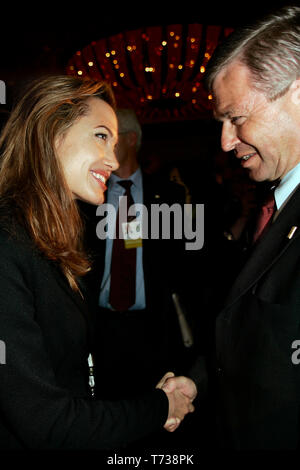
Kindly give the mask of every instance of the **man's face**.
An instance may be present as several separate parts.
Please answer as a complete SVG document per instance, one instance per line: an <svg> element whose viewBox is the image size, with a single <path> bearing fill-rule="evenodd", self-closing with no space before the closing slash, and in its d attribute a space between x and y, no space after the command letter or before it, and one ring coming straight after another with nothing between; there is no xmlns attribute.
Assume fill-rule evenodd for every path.
<svg viewBox="0 0 300 470"><path fill-rule="evenodd" d="M252 85L248 68L236 60L221 71L215 79L213 87L215 117L223 123L222 130L221 144L224 151L234 150L236 157L241 160L241 165L249 171L249 176L256 181L275 180L282 177L300 161L299 152L299 103L297 107L292 97L291 87L283 96L272 102L261 92L254 89Z"/></svg>

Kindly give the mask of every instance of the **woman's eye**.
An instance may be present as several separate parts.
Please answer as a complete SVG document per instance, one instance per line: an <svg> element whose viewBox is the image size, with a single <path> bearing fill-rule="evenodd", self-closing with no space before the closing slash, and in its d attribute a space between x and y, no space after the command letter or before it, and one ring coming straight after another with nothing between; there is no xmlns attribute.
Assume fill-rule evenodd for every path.
<svg viewBox="0 0 300 470"><path fill-rule="evenodd" d="M106 135L108 134L102 133L98 133L97 132L96 137L102 140L106 141L108 136Z"/></svg>

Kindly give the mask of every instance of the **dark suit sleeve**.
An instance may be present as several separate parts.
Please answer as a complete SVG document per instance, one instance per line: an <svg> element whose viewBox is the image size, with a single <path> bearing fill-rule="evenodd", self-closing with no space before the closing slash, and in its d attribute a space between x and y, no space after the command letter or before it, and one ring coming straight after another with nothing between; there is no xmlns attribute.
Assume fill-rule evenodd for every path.
<svg viewBox="0 0 300 470"><path fill-rule="evenodd" d="M0 447L5 446L5 440L12 441L21 448L37 449L41 448L88 449L106 449L116 447L146 435L164 424L168 413L168 399L162 390L154 390L147 395L131 401L104 402L72 396L71 392L58 384L51 362L44 336L44 330L41 326L35 304L37 293L33 282L32 265L35 261L31 251L22 246L18 246L7 238L0 235L0 253L1 259L0 282L0 338L6 344L6 364L0 364ZM58 334L58 341L62 341L62 336Z"/></svg>

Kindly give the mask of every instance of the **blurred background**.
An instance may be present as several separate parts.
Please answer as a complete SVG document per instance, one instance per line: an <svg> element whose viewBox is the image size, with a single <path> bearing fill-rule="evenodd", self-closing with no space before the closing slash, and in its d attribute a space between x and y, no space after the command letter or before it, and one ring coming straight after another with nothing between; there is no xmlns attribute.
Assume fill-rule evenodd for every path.
<svg viewBox="0 0 300 470"><path fill-rule="evenodd" d="M199 178L198 169L210 171L216 154L219 161L219 125L212 119L210 98L204 90L202 84L206 65L217 43L225 37L231 30L276 7L288 4L299 4L299 1L272 1L272 5L261 2L239 2L231 0L221 2L207 1L194 2L102 2L55 3L42 1L32 4L7 4L1 7L0 52L0 78L6 84L6 104L0 104L1 118L3 122L13 103L29 80L49 74L62 73L84 76L88 75L109 81L113 86L119 106L134 108L142 124L144 136L141 157L149 172L161 171L178 165L191 187Z"/></svg>

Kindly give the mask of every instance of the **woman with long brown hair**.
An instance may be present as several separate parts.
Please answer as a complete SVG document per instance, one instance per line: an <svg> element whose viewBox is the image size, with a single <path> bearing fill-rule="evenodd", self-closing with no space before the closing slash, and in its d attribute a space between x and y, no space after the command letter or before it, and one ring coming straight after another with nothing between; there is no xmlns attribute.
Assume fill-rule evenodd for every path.
<svg viewBox="0 0 300 470"><path fill-rule="evenodd" d="M0 165L0 340L5 346L5 364L0 364L0 449L106 449L120 446L146 435L163 426L172 431L189 411L193 410L192 400L195 395L194 384L187 379L180 378L177 387L162 389L165 378L147 395L130 400L104 402L93 397L92 389L93 383L89 375L88 360L92 349L93 323L87 308L81 277L90 270L90 262L82 247L83 227L76 203L77 199L96 205L103 203L106 180L118 166L114 153L118 133L114 97L108 84L73 77L55 76L34 82L13 110L3 130L0 141L1 158Z"/></svg>

